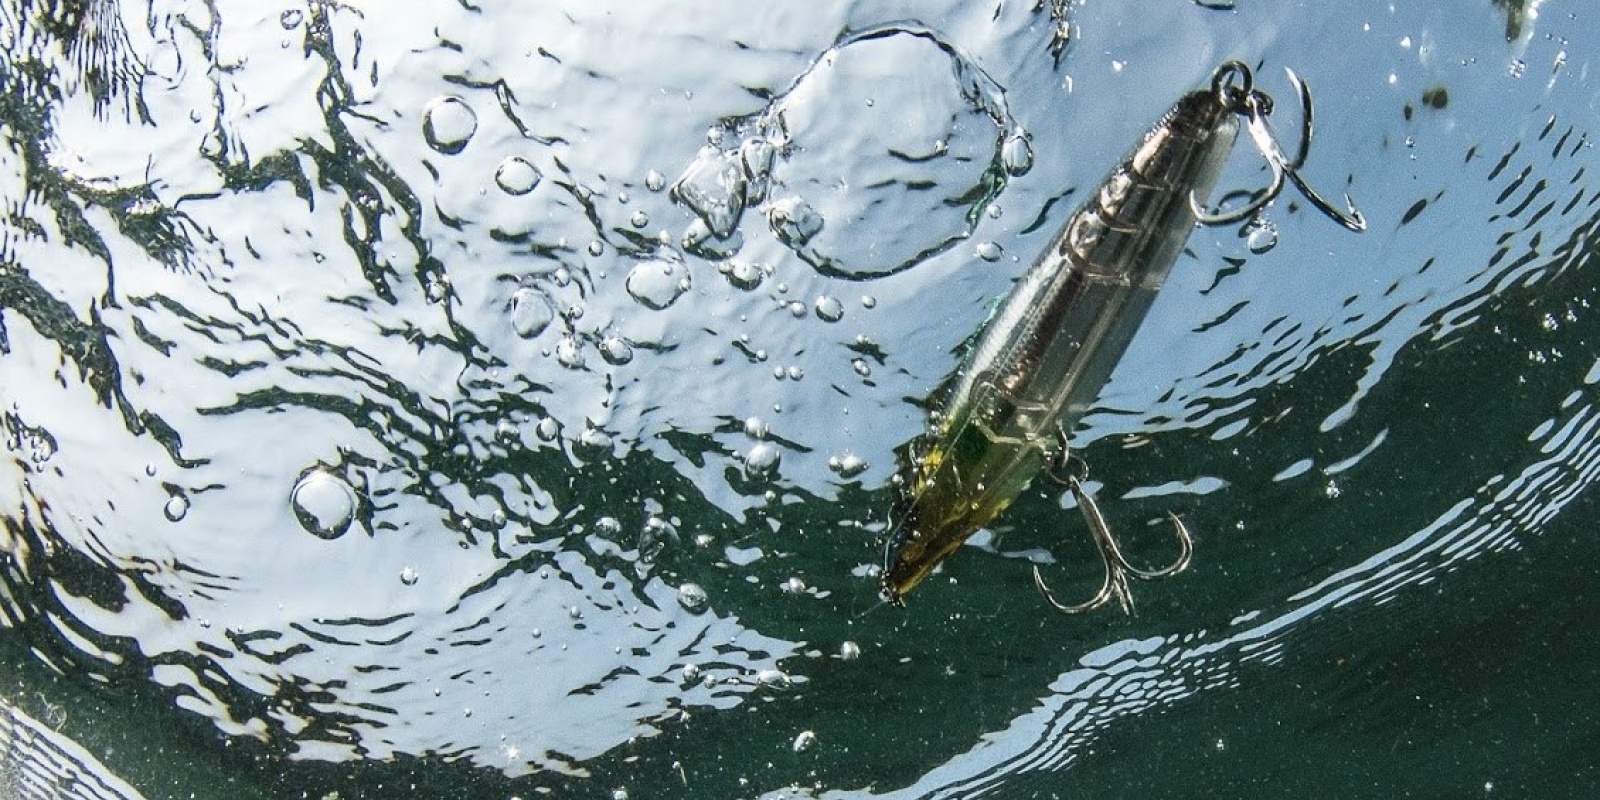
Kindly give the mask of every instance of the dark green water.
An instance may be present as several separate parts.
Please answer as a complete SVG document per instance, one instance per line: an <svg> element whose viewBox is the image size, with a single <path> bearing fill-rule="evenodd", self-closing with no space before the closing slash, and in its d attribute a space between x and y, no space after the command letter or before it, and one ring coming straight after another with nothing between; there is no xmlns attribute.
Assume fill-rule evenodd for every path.
<svg viewBox="0 0 1600 800"><path fill-rule="evenodd" d="M1600 797L1594 480L1600 475L1600 212L1595 21L1580 3L1199 4L840 4L564 4L272 7L0 0L0 315L0 798L1284 797ZM1180 577L1134 587L1138 613L1057 617L1033 593L1031 560L1070 601L1099 580L1078 510L1040 484L894 610L878 603L874 575L900 457L927 426L926 400L959 363L962 345L1074 208L1156 115L1228 57L1254 66L1286 148L1299 128L1283 66L1307 80L1319 114L1305 178L1356 200L1372 225L1350 235L1287 194L1251 224L1196 229L1143 329L1073 438L1109 522L1138 563L1170 559L1169 509L1196 533L1195 561ZM1223 185L1259 187L1267 176L1242 142Z"/></svg>

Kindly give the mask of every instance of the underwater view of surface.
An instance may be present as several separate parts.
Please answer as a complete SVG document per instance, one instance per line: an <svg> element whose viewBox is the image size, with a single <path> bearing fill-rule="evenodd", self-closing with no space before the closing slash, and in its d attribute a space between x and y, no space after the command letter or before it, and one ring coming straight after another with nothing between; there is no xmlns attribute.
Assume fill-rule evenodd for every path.
<svg viewBox="0 0 1600 800"><path fill-rule="evenodd" d="M0 798L605 798L1600 797L1600 497L1600 148L1600 8L1539 0L1336 2L1043 0L794 2L571 0L472 3L0 0L0 526ZM1137 610L1055 615L1033 589L1034 564L1067 601L1093 594L1101 569L1073 495L1041 479L896 608L880 601L878 577L906 466L973 334L1073 212L1159 116L1231 58L1252 67L1286 151L1302 133L1291 68L1315 99L1315 136L1299 174L1332 199L1347 193L1368 220L1365 233L1346 232L1291 191L1248 221L1195 229L1141 330L1070 440L1088 468L1087 486L1134 564L1172 558L1168 511L1194 532L1193 563L1179 576L1134 586ZM1249 137L1239 137L1215 198L1236 204L1271 178Z"/></svg>

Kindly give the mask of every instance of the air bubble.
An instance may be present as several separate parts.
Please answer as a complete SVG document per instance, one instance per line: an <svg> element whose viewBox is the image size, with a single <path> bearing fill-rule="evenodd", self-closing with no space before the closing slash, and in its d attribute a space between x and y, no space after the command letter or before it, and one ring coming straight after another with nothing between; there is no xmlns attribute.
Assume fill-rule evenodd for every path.
<svg viewBox="0 0 1600 800"><path fill-rule="evenodd" d="M637 547L639 562L647 564L654 562L670 543L679 541L680 537L676 527L669 522L653 515L646 522L639 535Z"/></svg>
<svg viewBox="0 0 1600 800"><path fill-rule="evenodd" d="M281 13L280 18L280 23L285 30L291 30L297 27L301 24L303 17L303 11L299 9L290 9Z"/></svg>
<svg viewBox="0 0 1600 800"><path fill-rule="evenodd" d="M1028 136L1025 131L1018 129L1008 135L1001 146L1001 162L1007 173L1013 176L1020 176L1025 174L1032 168L1034 156Z"/></svg>
<svg viewBox="0 0 1600 800"><path fill-rule="evenodd" d="M808 310L806 306L803 302L796 300L785 304L791 315L797 318L802 318L806 316Z"/></svg>
<svg viewBox="0 0 1600 800"><path fill-rule="evenodd" d="M539 170L531 163L519 156L511 156L502 161L495 172L495 181L499 188L507 194L515 196L526 195L538 185L542 176Z"/></svg>
<svg viewBox="0 0 1600 800"><path fill-rule="evenodd" d="M781 451L773 444L763 441L752 447L746 455L744 462L744 469L746 476L752 479L761 479L769 477L774 473L781 461Z"/></svg>
<svg viewBox="0 0 1600 800"><path fill-rule="evenodd" d="M776 236L786 245L793 248L802 246L823 229L824 221L805 200L798 197L789 197L774 202L769 209L768 216L769 226Z"/></svg>
<svg viewBox="0 0 1600 800"><path fill-rule="evenodd" d="M1277 226L1270 222L1261 222L1250 227L1246 236L1246 244L1249 251L1253 254L1260 255L1272 250L1278 243L1278 233Z"/></svg>
<svg viewBox="0 0 1600 800"><path fill-rule="evenodd" d="M685 231L681 240L681 246L685 251L708 260L720 260L733 256L743 247L744 241L742 233L735 229L725 236L718 236L704 220L697 217L690 224Z"/></svg>
<svg viewBox="0 0 1600 800"><path fill-rule="evenodd" d="M709 151L691 164L671 189L671 197L689 208L708 225L712 233L721 239L729 236L737 225L744 210L746 182L740 166L717 151Z"/></svg>
<svg viewBox="0 0 1600 800"><path fill-rule="evenodd" d="M856 642L847 640L840 644L839 655L841 660L851 661L859 658L861 653L860 647Z"/></svg>
<svg viewBox="0 0 1600 800"><path fill-rule="evenodd" d="M863 377L869 377L872 371L869 363L864 359L860 358L852 359L852 366L854 371L859 375Z"/></svg>
<svg viewBox="0 0 1600 800"><path fill-rule="evenodd" d="M533 338L543 332L554 318L554 312L547 297L539 290L529 287L524 287L516 290L512 295L510 304L511 308L512 325L516 333L523 338Z"/></svg>
<svg viewBox="0 0 1600 800"><path fill-rule="evenodd" d="M769 435L770 431L769 425L758 417L753 416L746 419L743 425L745 434L751 438L757 440L765 439Z"/></svg>
<svg viewBox="0 0 1600 800"><path fill-rule="evenodd" d="M678 588L678 602L684 608L692 612L697 612L702 610L707 606L709 599L705 590L697 584L691 583L685 583Z"/></svg>
<svg viewBox="0 0 1600 800"><path fill-rule="evenodd" d="M644 210L638 210L633 213L630 218L630 224L637 229L642 229L649 225L650 219L649 215Z"/></svg>
<svg viewBox="0 0 1600 800"><path fill-rule="evenodd" d="M869 309L875 308L877 304L877 299L871 295L863 295L860 301L863 307Z"/></svg>
<svg viewBox="0 0 1600 800"><path fill-rule="evenodd" d="M657 170L652 169L648 171L645 177L645 185L648 190L654 192L658 192L665 188L666 182L665 176Z"/></svg>
<svg viewBox="0 0 1600 800"><path fill-rule="evenodd" d="M495 433L495 439L502 444L512 444L519 440L519 431L517 425L512 421L508 419L502 419L496 424Z"/></svg>
<svg viewBox="0 0 1600 800"><path fill-rule="evenodd" d="M558 343L555 350L557 359L562 366L573 369L581 369L585 363L581 342L576 337L569 335L563 337Z"/></svg>
<svg viewBox="0 0 1600 800"><path fill-rule="evenodd" d="M992 241L984 241L977 244L975 248L975 254L981 259L988 262L993 262L999 260L1002 255L1003 251L1000 245Z"/></svg>
<svg viewBox="0 0 1600 800"><path fill-rule="evenodd" d="M836 298L828 295L822 295L817 297L814 303L814 309L817 316L825 322L836 322L843 318L844 312L843 303Z"/></svg>
<svg viewBox="0 0 1600 800"><path fill-rule="evenodd" d="M418 581L420 576L417 570L411 566L406 566L400 571L399 578L402 584L408 586L414 586Z"/></svg>
<svg viewBox="0 0 1600 800"><path fill-rule="evenodd" d="M755 676L755 683L760 686L767 686L780 689L790 688L793 684L793 680L789 675L778 669L765 669L757 672Z"/></svg>
<svg viewBox="0 0 1600 800"><path fill-rule="evenodd" d="M719 269L727 278L730 284L742 290L753 290L759 286L765 275L765 271L758 265L741 261L736 261L720 265Z"/></svg>
<svg viewBox="0 0 1600 800"><path fill-rule="evenodd" d="M162 508L166 518L172 522L179 522L185 517L189 507L189 502L186 496L180 493L171 495Z"/></svg>
<svg viewBox="0 0 1600 800"><path fill-rule="evenodd" d="M865 471L868 465L861 457L852 453L848 453L843 455L831 457L829 461L829 468L843 477L853 477Z"/></svg>
<svg viewBox="0 0 1600 800"><path fill-rule="evenodd" d="M558 437L560 433L560 425L554 418L548 417L544 417L535 427L535 432L540 440L548 442L555 441Z"/></svg>
<svg viewBox="0 0 1600 800"><path fill-rule="evenodd" d="M425 107L423 117L423 132L425 140L432 149L446 155L459 154L466 146L475 132L477 123L476 115L464 101L455 96L443 96L432 101Z"/></svg>
<svg viewBox="0 0 1600 800"><path fill-rule="evenodd" d="M589 423L578 439L578 445L593 452L609 452L612 445L612 439L609 433Z"/></svg>
<svg viewBox="0 0 1600 800"><path fill-rule="evenodd" d="M665 309L678 299L689 287L688 273L683 265L675 262L658 260L639 263L632 268L626 280L626 288L629 294L646 307L656 310Z"/></svg>
<svg viewBox="0 0 1600 800"><path fill-rule="evenodd" d="M740 156L747 178L751 180L760 180L766 177L772 169L776 153L776 149L772 143L763 137L753 137L742 143L740 150Z"/></svg>
<svg viewBox="0 0 1600 800"><path fill-rule="evenodd" d="M604 360L613 365L622 365L631 362L634 356L632 345L626 340L618 336L613 335L601 341L599 348L600 354Z"/></svg>
<svg viewBox="0 0 1600 800"><path fill-rule="evenodd" d="M304 530L320 538L332 540L340 537L347 532L354 520L357 509L357 493L344 479L321 468L314 468L303 474L292 491L291 503L295 516Z"/></svg>
<svg viewBox="0 0 1600 800"><path fill-rule="evenodd" d="M798 734L792 745L794 752L799 753L808 750L815 745L816 740L816 736L813 731L807 730Z"/></svg>
<svg viewBox="0 0 1600 800"><path fill-rule="evenodd" d="M599 240L592 240L587 247L588 254L593 257L598 257L604 254L605 250L605 246L603 242Z"/></svg>

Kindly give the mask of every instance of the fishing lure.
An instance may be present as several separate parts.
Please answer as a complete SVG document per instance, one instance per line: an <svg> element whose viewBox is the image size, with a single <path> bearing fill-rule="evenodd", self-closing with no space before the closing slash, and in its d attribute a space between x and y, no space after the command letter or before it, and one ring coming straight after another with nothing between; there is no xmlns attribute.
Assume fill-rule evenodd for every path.
<svg viewBox="0 0 1600 800"><path fill-rule="evenodd" d="M1254 86L1252 71L1243 63L1228 60L1213 72L1209 87L1182 96L1065 225L980 332L938 415L936 433L914 464L890 540L880 588L884 599L896 605L971 535L1001 514L1042 470L1073 493L1106 568L1101 590L1086 602L1070 606L1057 601L1035 565L1034 582L1051 608L1064 613L1087 611L1115 598L1126 612L1133 608L1127 578L1153 579L1184 570L1193 549L1189 531L1176 516L1171 516L1182 549L1178 560L1162 570L1140 570L1126 561L1096 504L1070 469L1066 435L1096 398L1142 322L1196 223L1215 225L1240 221L1260 211L1291 183L1313 206L1351 231L1364 231L1365 221L1346 195L1346 211L1339 211L1310 188L1299 175L1313 134L1310 90L1291 70L1287 72L1302 104L1302 136L1295 157L1287 157L1268 126L1273 100ZM1242 123L1271 171L1270 183L1241 208L1223 213L1205 207L1236 141Z"/></svg>

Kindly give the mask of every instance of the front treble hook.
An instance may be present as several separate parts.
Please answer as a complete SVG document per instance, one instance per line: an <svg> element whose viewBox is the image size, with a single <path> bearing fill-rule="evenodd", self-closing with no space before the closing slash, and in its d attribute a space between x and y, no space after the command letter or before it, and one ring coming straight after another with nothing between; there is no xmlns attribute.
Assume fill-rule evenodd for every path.
<svg viewBox="0 0 1600 800"><path fill-rule="evenodd" d="M1257 213L1281 194L1286 181L1292 184L1312 206L1350 231L1361 232L1366 229L1366 220L1345 193L1345 210L1340 210L1314 190L1299 173L1308 155L1313 134L1314 120L1313 104L1309 88L1291 68L1285 71L1302 104L1302 130L1295 156L1291 159L1285 154L1268 122L1273 104L1270 96L1252 87L1248 68L1237 62L1228 62L1214 75L1214 86L1220 97L1238 105L1237 111L1246 117L1246 127L1261 156L1265 159L1271 173L1270 185L1255 194L1252 200L1242 208L1227 212L1211 212L1202 207L1191 193L1190 200L1191 208L1200 224L1222 225L1241 221ZM1229 87L1227 82L1233 75L1242 75L1240 87Z"/></svg>
<svg viewBox="0 0 1600 800"><path fill-rule="evenodd" d="M1051 608L1063 614L1078 614L1098 608L1115 598L1125 614L1133 614L1134 604L1128 578L1151 580L1169 577L1182 571L1189 565L1193 548L1192 538L1186 526L1177 516L1169 513L1179 540L1180 556L1167 567L1156 570L1144 570L1133 566L1122 553L1095 501L1083 489L1081 476L1046 471L1055 480L1066 485L1077 503L1093 538L1104 568L1104 579L1101 587L1096 594L1084 602L1072 605L1061 603L1046 583L1037 564L1031 569L1036 587ZM1064 466L1071 458L1066 448L1065 435L1061 434L1061 462Z"/></svg>

